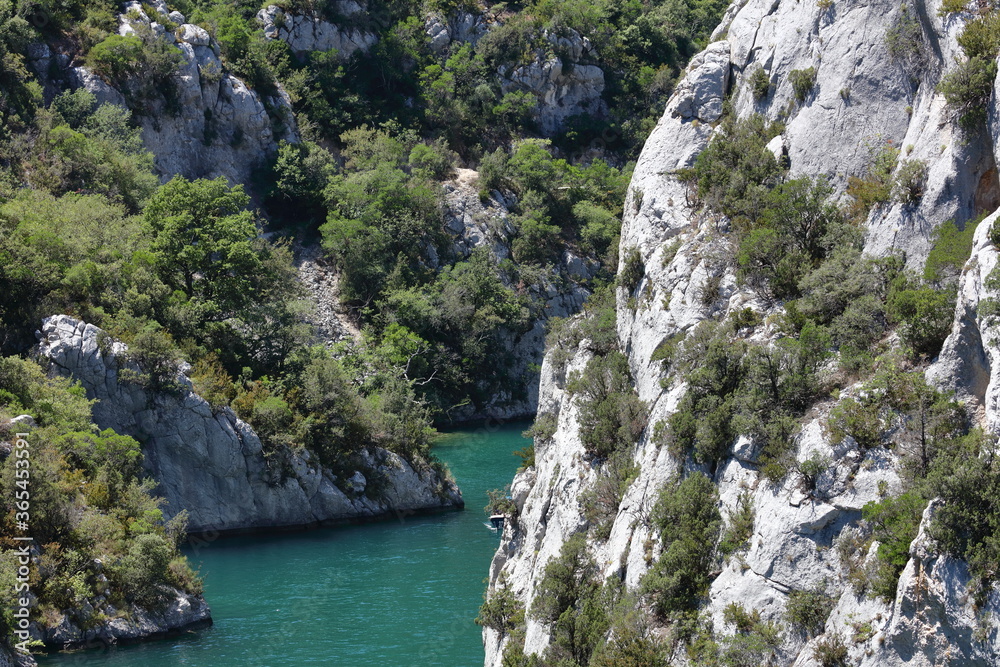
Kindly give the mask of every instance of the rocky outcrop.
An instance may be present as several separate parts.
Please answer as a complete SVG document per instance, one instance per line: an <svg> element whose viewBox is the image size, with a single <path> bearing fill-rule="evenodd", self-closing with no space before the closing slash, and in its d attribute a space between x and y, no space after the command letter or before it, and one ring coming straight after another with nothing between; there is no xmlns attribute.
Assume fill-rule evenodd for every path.
<svg viewBox="0 0 1000 667"><path fill-rule="evenodd" d="M340 301L339 274L324 256L322 249L318 245L299 248L296 253L296 264L299 280L306 289L307 294L313 306L312 312L306 316L306 321L314 326L318 338L325 346L347 341L361 342L362 334Z"/></svg>
<svg viewBox="0 0 1000 667"><path fill-rule="evenodd" d="M998 298L996 291L986 287L986 279L998 264L998 252L989 238L991 228L1000 217L1000 213L995 213L980 223L976 230L971 256L962 273L959 283L955 317L950 334L944 344L937 360L927 372L928 379L936 385L956 391L958 397L974 408L983 424L992 432L1000 432L1000 351L997 346L995 327L989 327L979 309L984 300Z"/></svg>
<svg viewBox="0 0 1000 667"><path fill-rule="evenodd" d="M176 394L155 393L119 379L119 369L135 367L127 358L127 347L106 337L99 328L60 314L44 320L38 354L49 361L54 372L77 379L96 402L92 415L97 426L135 437L142 445L145 469L158 484L156 493L166 499L165 514L170 517L185 509L189 515L188 530L194 533L228 532L295 527L378 518L401 512L407 513L462 508L463 502L457 486L426 466L413 464L386 450L374 448L361 452L357 481L376 475L384 480L384 491L375 498L364 494L364 482L358 486L338 478L318 464L306 450L279 452L280 456L265 457L259 436L228 408L215 409L193 391L190 381L182 373L177 379L182 389Z"/></svg>
<svg viewBox="0 0 1000 667"><path fill-rule="evenodd" d="M739 116L760 112L770 119L787 118L784 140L792 173L825 177L842 192L849 176L863 176L874 152L889 146L900 151L898 169L908 160L922 162L926 169L923 195L917 205L895 202L874 208L868 220L867 252L877 255L903 250L911 266L920 267L930 248L930 229L946 220L964 221L999 207L996 165L990 144L962 136L935 87L943 73L964 57L955 40L965 22L960 17L939 17L935 3L918 0L914 4L883 0L872 2L841 1L832 6L764 0L751 0L728 14L715 36L725 33L730 49L730 64L736 79L734 109ZM896 53L890 52L888 35L906 21L919 21L920 39L905 42ZM816 82L801 101L794 89L792 72L813 69ZM750 87L750 75L761 68L772 84L765 98L757 98Z"/></svg>
<svg viewBox="0 0 1000 667"><path fill-rule="evenodd" d="M935 508L935 503L931 503L923 514L919 532L910 549L910 559L900 576L896 598L891 605L862 599L848 591L839 599L826 624L825 634L848 634L852 627L874 619L860 640L857 635L849 647L849 663L865 667L930 667L943 664L985 666L995 664L996 656L1000 654L1000 634L993 619L1000 610L1000 595L995 590L980 609L975 607L968 593L970 578L965 562L937 554L927 533ZM819 662L807 657L796 662L796 666L819 666ZM810 648L821 640L810 642Z"/></svg>
<svg viewBox="0 0 1000 667"><path fill-rule="evenodd" d="M7 647L6 644L0 643L0 667L35 667L37 663L32 656L19 653Z"/></svg>
<svg viewBox="0 0 1000 667"><path fill-rule="evenodd" d="M357 51L366 52L377 40L376 34L355 28L343 29L317 16L287 13L276 5L269 5L257 12L257 18L263 29L265 37L270 40L279 39L286 42L295 53L300 55L314 51L328 51L334 48L340 57L346 59ZM356 14L363 10L355 3L341 3L346 9L345 14Z"/></svg>
<svg viewBox="0 0 1000 667"><path fill-rule="evenodd" d="M485 16L481 14L474 14L467 11L459 11L452 16L450 20L439 14L430 14L425 19L425 32L429 39L431 49L437 53L442 53L448 47L454 43L467 43L475 45L481 37L485 35L489 29Z"/></svg>
<svg viewBox="0 0 1000 667"><path fill-rule="evenodd" d="M549 136L559 133L571 115L584 114L593 117L599 117L606 112L606 106L601 98L605 85L603 69L593 64L583 64L598 57L588 39L571 29L566 29L565 34L545 33L544 37L553 46L554 56L542 51L536 52L532 63L502 68L499 73L502 93L508 93L518 91L531 93L538 100L534 109L534 117L544 135Z"/></svg>
<svg viewBox="0 0 1000 667"><path fill-rule="evenodd" d="M779 313L781 307L762 303L736 283L725 220L704 219L675 171L690 166L711 137L728 95L737 117L758 113L784 123L784 131L769 147L787 160L792 174L827 178L841 197L851 176L864 177L874 150L899 149L898 170L906 160L918 160L926 167L922 197L916 202L892 201L871 210L865 251L876 256L903 251L910 266L920 267L928 254L933 227L951 218L959 224L998 206L993 142L962 137L935 86L955 60L962 19L939 17L933 3L909 5L904 9L922 25L922 36L906 54L890 53L885 36L906 18L895 0L800 3L777 0L740 0L731 6L707 49L692 60L638 159L626 200L620 254L638 249L644 277L629 295L620 287L617 312L619 348L627 355L638 395L650 407L649 425L631 453L640 473L625 491L606 540L591 538L589 543L603 577L614 575L634 590L660 553L649 516L660 490L682 466L653 435L656 425L675 412L686 386L672 377L662 386L663 368L652 356L662 341L709 318L719 319L749 306L766 317L750 339L766 344L779 336L766 316ZM795 471L777 485L769 483L747 456L748 440L734 442L733 454L712 472L725 518L743 496L755 512L754 529L745 553L724 563L714 577L705 607L717 633L731 632L722 611L734 602L759 611L763 620L783 621L789 592L817 587L837 600L823 632L812 640L786 632L776 658L781 665L819 666L815 648L840 638L848 644L851 665L992 664L997 653L996 593L981 616L967 595L968 573L963 563L933 553L923 530L913 545L892 605L855 595L837 545L849 540L860 520L863 504L901 490L894 452L861 451L851 439L833 443L822 426L833 402L814 405L793 445L796 459L831 461L808 494ZM580 499L599 473L583 454L577 402L564 391L568 374L581 370L591 355L585 340L564 367L549 353L543 365L538 411L557 415L558 428L550 440L536 442L535 466L515 476L511 495L518 508L518 519L508 522L490 570L491 591L502 580L529 609L545 567L571 535L587 528ZM962 277L954 329L929 376L982 406L983 424L998 429L995 346L978 310L983 299L994 296L983 282L998 260L988 236L992 216L977 230L973 255ZM537 654L549 644L549 629L528 614L524 651ZM486 665L499 665L506 638L485 629ZM804 95L792 86L793 71L807 72L812 67L816 82ZM765 95L755 95L749 79L762 68L771 83ZM676 654L676 664L687 664L687 656Z"/></svg>
<svg viewBox="0 0 1000 667"><path fill-rule="evenodd" d="M166 100L155 101L153 109L146 109L134 117L141 123L144 146L153 153L155 168L164 181L178 174L191 178L224 176L233 183L248 183L253 168L275 151L279 140L297 141L297 132L289 98L279 87L279 95L269 97L252 90L240 79L225 70L218 46L203 28L185 22L185 17L178 12L169 12L162 0L154 4L155 16L148 16L140 3L132 1L124 6L125 12L119 16L119 34L126 35L148 30L161 39L176 45L182 56L180 68L174 77L176 99L168 106ZM94 93L98 101L126 105L123 95L84 67L74 67L67 74L70 85L76 88L83 87ZM174 32L168 32L163 25L179 25Z"/></svg>
<svg viewBox="0 0 1000 667"><path fill-rule="evenodd" d="M129 608L120 610L114 607L102 596L82 603L78 609L62 612L60 621L47 627L32 622L30 630L32 637L53 649L91 648L160 638L213 625L210 610L203 597L188 594L173 588L167 601L155 609L148 609L133 605ZM98 624L81 622L78 617L95 617L109 619Z"/></svg>

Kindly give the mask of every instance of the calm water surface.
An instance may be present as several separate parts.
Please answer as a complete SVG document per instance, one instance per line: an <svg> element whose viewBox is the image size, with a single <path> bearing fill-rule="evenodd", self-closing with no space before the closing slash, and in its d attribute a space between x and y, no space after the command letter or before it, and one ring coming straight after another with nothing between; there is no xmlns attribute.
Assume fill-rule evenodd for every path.
<svg viewBox="0 0 1000 667"><path fill-rule="evenodd" d="M520 435L526 423L446 434L434 450L449 465L464 493L466 511L352 527L326 529L288 535L223 539L188 555L204 577L205 596L211 606L215 626L184 637L113 649L47 657L40 664L53 667L104 665L114 667L341 665L359 667L431 666L478 667L484 662L480 628L472 622L480 605L489 563L499 538L484 526L485 490L505 485L510 480L520 460L511 453L529 442Z"/></svg>

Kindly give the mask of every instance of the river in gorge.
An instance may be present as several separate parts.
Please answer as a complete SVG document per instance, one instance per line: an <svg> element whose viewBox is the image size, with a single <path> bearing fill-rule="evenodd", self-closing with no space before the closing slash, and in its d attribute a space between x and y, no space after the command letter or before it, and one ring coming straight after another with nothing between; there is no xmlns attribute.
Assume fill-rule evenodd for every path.
<svg viewBox="0 0 1000 667"><path fill-rule="evenodd" d="M511 453L531 442L519 435L529 425L522 423L447 433L436 444L435 453L450 466L467 502L465 511L289 534L220 539L187 555L204 578L205 597L211 606L215 626L180 637L102 650L48 656L38 661L44 666L171 667L176 666L217 667L337 665L356 667L479 667L484 663L480 629L473 621L481 603L485 576L500 537L485 526L486 490L508 484L521 460Z"/></svg>

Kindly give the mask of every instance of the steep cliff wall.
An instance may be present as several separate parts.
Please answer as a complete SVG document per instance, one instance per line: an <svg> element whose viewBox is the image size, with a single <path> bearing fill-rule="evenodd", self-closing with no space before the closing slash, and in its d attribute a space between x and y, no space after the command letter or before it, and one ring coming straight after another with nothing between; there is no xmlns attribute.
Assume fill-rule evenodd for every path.
<svg viewBox="0 0 1000 667"><path fill-rule="evenodd" d="M135 437L142 445L146 470L158 483L157 493L166 499L165 514L170 517L185 509L189 514L189 532L219 532L304 526L381 517L396 513L460 508L463 504L458 487L429 468L417 468L394 453L375 448L362 452L362 469L342 481L314 461L308 452L282 452L270 459L265 457L259 437L229 409L213 410L208 402L193 392L190 381L183 374L178 378L183 388L179 394L155 393L119 380L119 369L135 367L123 358L128 349L120 343L105 340L101 329L66 316L55 316L44 320L39 352L51 362L54 372L75 378L97 402L92 415L98 426ZM384 480L382 493L365 495L368 477L377 476Z"/></svg>
<svg viewBox="0 0 1000 667"><path fill-rule="evenodd" d="M866 252L878 256L902 250L910 267L920 267L928 255L933 227L951 218L960 224L999 205L993 142L961 135L935 88L960 53L956 43L964 18L939 18L937 2L900 6L896 1L812 3L777 0L734 2L704 52L694 58L640 155L626 201L620 254L638 250L644 275L632 291L618 290L617 323L619 347L627 357L637 393L650 407L649 424L630 453L639 470L624 492L606 539L587 538L602 580L612 575L634 591L660 553L650 515L660 490L683 466L653 432L676 410L686 388L682 378L667 377L653 354L663 342L709 318L720 319L750 306L764 318L751 340L767 343L781 335L772 318L782 310L737 284L726 223L702 213L676 171L691 166L709 141L727 98L740 119L755 113L785 123L782 133L768 146L787 159L791 175L826 176L842 201L849 176L864 176L874 152L887 145L928 166L924 194L917 205L890 203L873 209L867 220ZM746 552L716 570L703 608L718 632L728 627L723 610L733 602L760 613L763 620L782 622L791 591L820 589L837 601L816 637L786 632L774 656L778 664L819 665L818 648L846 639L847 664L878 665L991 664L1000 647L995 619L1000 601L996 591L977 609L966 592L970 579L965 563L934 554L925 535L931 509L927 510L891 604L856 595L847 582L847 564L836 547L860 523L862 506L901 490L897 452L859 447L851 438L833 442L824 425L834 401L824 400L807 412L793 447L797 463L819 456L832 462L808 494L797 473L770 485L750 457L751 443L741 437L715 469L695 466L710 475L719 489L721 516L731 517L743 495L756 518ZM515 476L511 494L519 516L509 523L489 572L492 593L505 586L530 611L548 562L558 554L570 536L591 527L583 513L583 495L600 475L580 437L580 402L566 390L568 376L583 369L592 353L586 340L563 367L552 349L543 364L539 411L558 415L558 428L550 439L536 441L535 466ZM973 254L962 277L954 329L929 377L981 406L982 424L997 431L995 353L976 307L985 295L984 280L997 261L988 235L992 217L978 227ZM919 22L919 41L910 61L887 47L887 34L908 18ZM528 612L524 640L525 653L541 653L550 642L550 627ZM499 665L508 636L485 628L486 665ZM813 70L816 82L803 94L792 85L793 71ZM755 93L750 78L761 68L769 81L765 94ZM682 651L672 660L688 662Z"/></svg>
<svg viewBox="0 0 1000 667"><path fill-rule="evenodd" d="M254 167L275 151L280 140L297 141L297 129L289 98L281 88L276 96L265 96L249 88L245 82L226 70L220 58L220 47L202 27L187 23L182 13L168 11L166 2L152 2L152 17L139 2L127 2L118 16L118 33L124 36L149 31L156 37L176 46L181 52L180 67L173 77L177 98L168 110L164 99L135 116L141 127L145 148L153 153L155 168L164 181L178 174L191 178L224 176L233 183L248 183ZM94 94L98 102L128 106L122 93L84 66L72 66L69 56L52 54L47 44L38 43L31 63L50 97L64 87L85 88ZM178 26L170 33L163 24Z"/></svg>

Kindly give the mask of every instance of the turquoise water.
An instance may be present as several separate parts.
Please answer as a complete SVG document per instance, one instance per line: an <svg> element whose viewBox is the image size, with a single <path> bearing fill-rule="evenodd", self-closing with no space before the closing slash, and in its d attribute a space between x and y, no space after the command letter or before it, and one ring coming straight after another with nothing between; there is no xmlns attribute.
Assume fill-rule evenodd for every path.
<svg viewBox="0 0 1000 667"><path fill-rule="evenodd" d="M211 667L301 665L478 667L484 663L480 629L473 621L481 602L485 576L499 537L484 526L485 491L508 483L520 462L511 452L528 444L520 435L525 423L448 434L436 445L436 454L450 465L467 503L466 511L276 536L221 539L188 555L204 577L205 596L212 609L215 626L179 638L44 658L39 664L54 666L83 665L166 667L185 665Z"/></svg>

